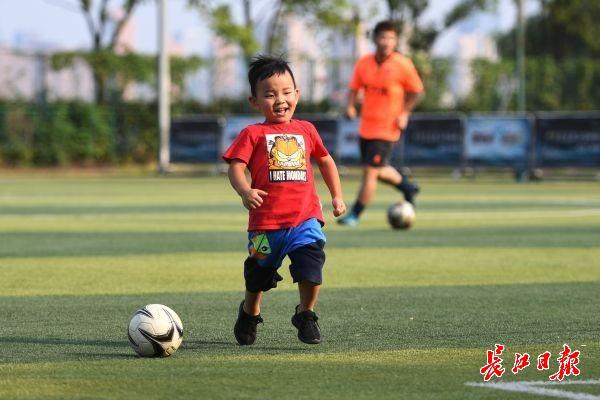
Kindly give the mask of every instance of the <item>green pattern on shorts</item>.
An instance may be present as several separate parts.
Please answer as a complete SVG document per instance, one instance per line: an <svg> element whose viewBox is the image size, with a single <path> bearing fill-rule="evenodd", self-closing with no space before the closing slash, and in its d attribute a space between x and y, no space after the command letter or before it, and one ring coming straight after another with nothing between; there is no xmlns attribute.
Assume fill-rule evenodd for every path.
<svg viewBox="0 0 600 400"><path fill-rule="evenodd" d="M253 237L252 238L251 240L253 244L254 249L259 253L264 254L266 255L271 254L271 250L269 242L266 234L264 233L260 233Z"/></svg>

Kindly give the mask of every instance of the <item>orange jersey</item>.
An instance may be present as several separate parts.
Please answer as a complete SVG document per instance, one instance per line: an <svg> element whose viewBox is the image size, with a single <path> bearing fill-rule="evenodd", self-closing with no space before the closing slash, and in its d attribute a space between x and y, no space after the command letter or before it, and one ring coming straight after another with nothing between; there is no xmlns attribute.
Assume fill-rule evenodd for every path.
<svg viewBox="0 0 600 400"><path fill-rule="evenodd" d="M397 122L397 118L404 110L404 92L411 92L418 93L423 91L423 84L412 61L408 58L398 53L393 53L381 64L377 64L374 53L363 57L356 62L353 76L349 86L351 90L364 90L364 97L360 127L360 136L365 139L375 139L393 141L397 141L401 135Z"/></svg>

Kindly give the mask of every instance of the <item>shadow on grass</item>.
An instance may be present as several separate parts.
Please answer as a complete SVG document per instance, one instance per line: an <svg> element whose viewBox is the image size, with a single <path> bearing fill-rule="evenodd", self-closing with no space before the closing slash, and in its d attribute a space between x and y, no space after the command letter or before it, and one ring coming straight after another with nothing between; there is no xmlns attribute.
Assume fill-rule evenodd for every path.
<svg viewBox="0 0 600 400"><path fill-rule="evenodd" d="M248 347L240 346L234 341L232 329L239 292L207 293L159 293L151 295L154 301L173 307L184 322L184 343L179 351L183 357L229 356L244 355L282 356L295 354L375 352L407 349L466 348L486 348L498 342L525 351L529 345L596 342L600 316L597 311L600 307L600 282L591 283L410 287L326 289L321 294L318 310L324 342L316 347L299 343L289 322L289 314L297 302L297 293L290 291L275 291L266 293L262 313L266 323L259 326L257 345ZM0 334L0 345L11 350L0 353L1 364L71 361L79 361L86 358L118 359L130 356L125 330L131 312L148 300L148 295L124 296L82 296L0 297L4 309L12 310L11 318L3 319Z"/></svg>
<svg viewBox="0 0 600 400"><path fill-rule="evenodd" d="M266 346L260 343L250 346L241 346L234 341L227 342L225 341L219 341L185 340L182 344L182 348L193 350L208 350L212 351L219 350L227 350L231 351L240 350L248 350L254 353L283 351L286 352L305 352L305 349L301 347L287 347L283 346L279 347L270 346Z"/></svg>
<svg viewBox="0 0 600 400"><path fill-rule="evenodd" d="M57 345L61 346L66 345L77 345L94 346L114 348L115 347L129 347L127 342L112 340L93 340L77 339L55 338L43 338L21 337L14 337L0 337L0 344L22 344Z"/></svg>

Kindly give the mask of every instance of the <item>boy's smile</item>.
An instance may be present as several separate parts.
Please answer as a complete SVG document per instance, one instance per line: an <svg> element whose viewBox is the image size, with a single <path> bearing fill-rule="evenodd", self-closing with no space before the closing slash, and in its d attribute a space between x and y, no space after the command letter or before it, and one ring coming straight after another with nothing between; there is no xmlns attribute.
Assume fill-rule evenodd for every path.
<svg viewBox="0 0 600 400"><path fill-rule="evenodd" d="M274 123L286 123L290 121L295 111L299 96L299 91L295 86L294 82L290 74L287 71L283 74L275 74L270 77L258 82L256 88L256 96L251 96L249 100L253 107L260 111L265 117L267 122Z"/></svg>

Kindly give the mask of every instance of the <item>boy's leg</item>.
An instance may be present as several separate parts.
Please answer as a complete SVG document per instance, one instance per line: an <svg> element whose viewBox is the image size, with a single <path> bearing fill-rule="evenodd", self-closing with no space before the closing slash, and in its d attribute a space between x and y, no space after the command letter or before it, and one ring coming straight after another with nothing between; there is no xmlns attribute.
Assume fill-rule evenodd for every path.
<svg viewBox="0 0 600 400"><path fill-rule="evenodd" d="M290 266L290 271L294 281L298 283L300 301L291 320L293 325L298 329L298 338L303 342L309 344L317 344L321 342L321 337L317 314L313 311L317 301L321 286L322 280L322 270L325 260L325 254L323 248L325 243L322 239L318 241L301 247L287 254L292 262Z"/></svg>
<svg viewBox="0 0 600 400"><path fill-rule="evenodd" d="M300 281L298 285L300 297L300 304L296 306L295 312L291 320L292 324L298 329L298 338L303 342L307 344L317 344L321 342L320 328L318 322L318 316L314 311L321 285L308 281Z"/></svg>
<svg viewBox="0 0 600 400"><path fill-rule="evenodd" d="M244 299L239 306L237 319L234 328L234 334L239 345L252 345L256 339L257 325L263 322L260 312L263 292L275 287L282 277L276 272L281 263L281 258L277 234L267 236L265 232L249 233L249 250L250 256L244 261L244 275L246 290Z"/></svg>
<svg viewBox="0 0 600 400"><path fill-rule="evenodd" d="M263 293L262 291L256 292L251 292L247 290L245 292L245 298L244 302L243 309L248 315L255 316L259 315L262 301L262 297Z"/></svg>
<svg viewBox="0 0 600 400"><path fill-rule="evenodd" d="M302 281L298 283L300 302L298 307L297 312L302 312L308 310L313 311L317 301L321 286L320 284L316 284L312 282L308 281Z"/></svg>
<svg viewBox="0 0 600 400"><path fill-rule="evenodd" d="M245 311L245 306L246 300L243 300L239 306L237 319L234 328L234 335L237 341L241 345L253 345L256 339L257 325L264 322L260 314L250 314Z"/></svg>

